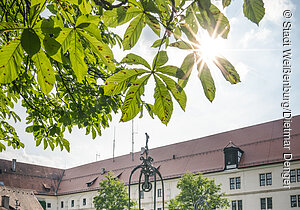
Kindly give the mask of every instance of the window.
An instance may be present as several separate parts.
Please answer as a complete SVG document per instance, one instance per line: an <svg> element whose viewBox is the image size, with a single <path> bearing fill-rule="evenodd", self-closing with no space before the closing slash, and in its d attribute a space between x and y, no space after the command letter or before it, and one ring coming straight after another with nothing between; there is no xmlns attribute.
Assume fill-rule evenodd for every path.
<svg viewBox="0 0 300 210"><path fill-rule="evenodd" d="M240 189L241 187L241 178L240 177L236 177L234 178L230 178L230 187L231 191L233 189Z"/></svg>
<svg viewBox="0 0 300 210"><path fill-rule="evenodd" d="M47 208L51 208L51 203L47 203Z"/></svg>
<svg viewBox="0 0 300 210"><path fill-rule="evenodd" d="M140 191L140 198L143 199L144 199L144 191Z"/></svg>
<svg viewBox="0 0 300 210"><path fill-rule="evenodd" d="M266 209L266 199L265 198L261 198L260 201L261 209L264 210Z"/></svg>
<svg viewBox="0 0 300 210"><path fill-rule="evenodd" d="M296 195L291 195L290 197L291 203L291 207L297 207L297 202Z"/></svg>
<svg viewBox="0 0 300 210"><path fill-rule="evenodd" d="M295 170L290 170L290 182L292 183L296 182L296 170L294 169Z"/></svg>
<svg viewBox="0 0 300 210"><path fill-rule="evenodd" d="M236 189L240 189L241 187L241 178L240 177L236 177Z"/></svg>
<svg viewBox="0 0 300 210"><path fill-rule="evenodd" d="M232 201L232 210L237 210L236 201Z"/></svg>
<svg viewBox="0 0 300 210"><path fill-rule="evenodd" d="M269 198L260 198L260 202L261 208L263 210L269 210L273 208L272 199L272 197L267 197Z"/></svg>
<svg viewBox="0 0 300 210"><path fill-rule="evenodd" d="M158 189L157 191L157 195L158 197L162 197L162 189Z"/></svg>
<svg viewBox="0 0 300 210"><path fill-rule="evenodd" d="M268 185L272 185L272 174L271 173L267 173L266 176L266 184Z"/></svg>
<svg viewBox="0 0 300 210"><path fill-rule="evenodd" d="M264 174L259 174L260 182L260 186L272 185L272 173L268 173Z"/></svg>
<svg viewBox="0 0 300 210"><path fill-rule="evenodd" d="M87 205L86 204L86 198L83 198L83 206Z"/></svg>
<svg viewBox="0 0 300 210"><path fill-rule="evenodd" d="M268 198L267 199L267 209L272 209L272 197Z"/></svg>
<svg viewBox="0 0 300 210"><path fill-rule="evenodd" d="M74 207L74 200L71 200L71 207Z"/></svg>
<svg viewBox="0 0 300 210"><path fill-rule="evenodd" d="M242 200L238 200L238 210L242 210Z"/></svg>
<svg viewBox="0 0 300 210"><path fill-rule="evenodd" d="M61 208L64 208L64 203L65 202L61 201Z"/></svg>
<svg viewBox="0 0 300 210"><path fill-rule="evenodd" d="M298 195L298 207L300 207L300 195Z"/></svg>
<svg viewBox="0 0 300 210"><path fill-rule="evenodd" d="M234 178L230 178L230 187L231 191L233 189L235 189L235 183Z"/></svg>
<svg viewBox="0 0 300 210"><path fill-rule="evenodd" d="M292 169L294 170L290 170L290 181L291 183L300 182L300 169Z"/></svg>
<svg viewBox="0 0 300 210"><path fill-rule="evenodd" d="M259 175L260 177L260 186L265 186L265 174L261 174Z"/></svg>
<svg viewBox="0 0 300 210"><path fill-rule="evenodd" d="M242 210L242 200L236 200L238 201L234 200L232 202L232 210Z"/></svg>

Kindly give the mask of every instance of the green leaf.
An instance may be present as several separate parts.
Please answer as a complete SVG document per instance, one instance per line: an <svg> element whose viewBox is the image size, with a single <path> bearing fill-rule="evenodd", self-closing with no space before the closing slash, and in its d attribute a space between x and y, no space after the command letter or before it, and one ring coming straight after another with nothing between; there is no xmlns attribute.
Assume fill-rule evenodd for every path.
<svg viewBox="0 0 300 210"><path fill-rule="evenodd" d="M144 0L140 0L140 2L142 5L144 12L148 13L149 15L149 12L154 13L160 14L159 13L161 12L157 7L154 2L155 1Z"/></svg>
<svg viewBox="0 0 300 210"><path fill-rule="evenodd" d="M109 10L105 11L101 17L105 25L109 27L115 27L119 25L121 25L129 21L133 18L139 14L143 13L142 12L140 9L131 5L124 7L114 8L113 10Z"/></svg>
<svg viewBox="0 0 300 210"><path fill-rule="evenodd" d="M48 55L55 60L61 63L63 63L62 58L61 47L60 43L57 42L53 37L47 36L43 39L43 47Z"/></svg>
<svg viewBox="0 0 300 210"><path fill-rule="evenodd" d="M122 70L110 77L105 81L104 92L105 95L112 96L120 93L126 89L130 81L131 81L136 78L136 77L145 73L149 73L151 72L143 69L124 69L126 70Z"/></svg>
<svg viewBox="0 0 300 210"><path fill-rule="evenodd" d="M46 139L43 140L44 144L44 150L48 147L48 143Z"/></svg>
<svg viewBox="0 0 300 210"><path fill-rule="evenodd" d="M72 37L73 29L69 28L62 28L62 29L59 34L59 35L56 39L57 42L61 44L61 46L63 54L69 49L71 40L73 36Z"/></svg>
<svg viewBox="0 0 300 210"><path fill-rule="evenodd" d="M78 82L82 82L82 81L87 73L88 69L88 67L85 62L84 59L85 56L82 44L81 45L81 41L77 33L75 31L74 35L71 40L69 52L70 58L72 64L72 68L77 78Z"/></svg>
<svg viewBox="0 0 300 210"><path fill-rule="evenodd" d="M258 25L261 20L264 16L265 15L265 11L264 4L262 0L244 0L243 9L244 15L250 20Z"/></svg>
<svg viewBox="0 0 300 210"><path fill-rule="evenodd" d="M146 17L146 21L147 25L151 28L156 35L160 36L160 25L157 19L153 16L149 14L147 14Z"/></svg>
<svg viewBox="0 0 300 210"><path fill-rule="evenodd" d="M196 40L195 34L192 30L192 29L189 25L185 23L186 24L182 24L180 28L183 33L184 31L184 33L189 40L190 41L196 44L198 43L197 38Z"/></svg>
<svg viewBox="0 0 300 210"><path fill-rule="evenodd" d="M194 57L194 53L191 53L187 55L184 60L180 68L184 73L184 77L183 78L178 80L178 83L183 89L186 85L188 80L194 65L195 61Z"/></svg>
<svg viewBox="0 0 300 210"><path fill-rule="evenodd" d="M26 127L25 131L28 133L32 133L33 131L33 127L35 126L30 126Z"/></svg>
<svg viewBox="0 0 300 210"><path fill-rule="evenodd" d="M212 5L211 6L210 10L213 16L216 23L215 28L214 30L213 28L214 33L220 34L223 38L227 38L228 34L230 30L230 25L228 20L225 16L216 6ZM215 34L210 34L213 35Z"/></svg>
<svg viewBox="0 0 300 210"><path fill-rule="evenodd" d="M224 8L230 5L231 1L232 0L222 0L222 2L223 8Z"/></svg>
<svg viewBox="0 0 300 210"><path fill-rule="evenodd" d="M184 41L176 41L178 42L170 43L169 46L174 47L176 47L180 49L192 50L193 48L190 44Z"/></svg>
<svg viewBox="0 0 300 210"><path fill-rule="evenodd" d="M197 65L198 72L198 76L202 84L202 86L204 90L205 95L210 102L212 102L213 101L215 97L215 93L216 89L215 86L214 81L211 75L210 70L207 65L202 59Z"/></svg>
<svg viewBox="0 0 300 210"><path fill-rule="evenodd" d="M173 34L175 39L177 40L181 38L182 32L181 34L181 30L178 26L176 27L175 28Z"/></svg>
<svg viewBox="0 0 300 210"><path fill-rule="evenodd" d="M18 77L18 73L19 73L22 60L22 56L21 45L20 39L17 38L8 43L0 49L0 83L5 84L9 83L13 81Z"/></svg>
<svg viewBox="0 0 300 210"><path fill-rule="evenodd" d="M159 47L165 43L166 43L166 38L161 38L163 39L159 39L154 42L151 47L155 48Z"/></svg>
<svg viewBox="0 0 300 210"><path fill-rule="evenodd" d="M157 69L156 68L156 72L160 72L167 75L175 77L179 79L183 79L185 75L184 71L182 69L175 66L169 65L161 67Z"/></svg>
<svg viewBox="0 0 300 210"><path fill-rule="evenodd" d="M97 135L96 131L94 127L92 127L92 139L95 139Z"/></svg>
<svg viewBox="0 0 300 210"><path fill-rule="evenodd" d="M39 146L41 144L42 138L40 138L36 140L36 146Z"/></svg>
<svg viewBox="0 0 300 210"><path fill-rule="evenodd" d="M33 6L39 4L44 4L46 0L31 0L31 5L29 6Z"/></svg>
<svg viewBox="0 0 300 210"><path fill-rule="evenodd" d="M115 71L115 65L113 61L114 59L112 50L110 49L108 45L85 33L79 33L84 36L84 37L88 42L92 50L102 61L108 68L110 70L113 72Z"/></svg>
<svg viewBox="0 0 300 210"><path fill-rule="evenodd" d="M55 82L55 76L53 68L48 58L45 53L41 50L33 56L32 59L37 69L37 79L41 89L43 93L48 94L52 89Z"/></svg>
<svg viewBox="0 0 300 210"><path fill-rule="evenodd" d="M215 64L221 71L226 80L230 82L231 84L235 84L241 81L239 75L232 64L225 58L223 57L216 57L214 61Z"/></svg>
<svg viewBox="0 0 300 210"><path fill-rule="evenodd" d="M168 60L167 52L165 51L159 51L158 53L153 60L152 67L152 69L154 69L158 68L166 63Z"/></svg>
<svg viewBox="0 0 300 210"><path fill-rule="evenodd" d="M125 32L124 37L122 42L124 50L128 50L132 48L135 45L139 38L143 28L144 28L145 24L145 18L144 14L139 14L136 18L132 20Z"/></svg>
<svg viewBox="0 0 300 210"><path fill-rule="evenodd" d="M140 111L140 105L141 101L140 97L144 92L144 87L151 75L152 74L148 74L133 82L127 93L122 107L121 106L122 113L121 122L125 122L130 120L134 118Z"/></svg>
<svg viewBox="0 0 300 210"><path fill-rule="evenodd" d="M21 44L24 50L27 52L30 57L37 53L40 49L41 47L41 43L39 38L36 33L33 29L28 28L24 30L23 31L21 37Z"/></svg>
<svg viewBox="0 0 300 210"><path fill-rule="evenodd" d="M161 74L157 74L163 81L166 85L168 89L169 90L170 90L173 96L176 100L182 109L183 110L185 110L187 98L185 93L183 89L176 83L178 82L176 82L170 78L166 76Z"/></svg>
<svg viewBox="0 0 300 210"><path fill-rule="evenodd" d="M192 5L187 8L185 21L191 30L191 31L193 34L197 34L198 30L198 26L199 24L196 18L195 14L196 14L194 9L192 6Z"/></svg>
<svg viewBox="0 0 300 210"><path fill-rule="evenodd" d="M148 112L152 119L154 119L153 107L155 107L153 105L146 103L144 105L146 108Z"/></svg>
<svg viewBox="0 0 300 210"><path fill-rule="evenodd" d="M76 21L75 27L77 27L82 24L85 23L89 24L93 24L97 26L98 26L98 25L100 21L100 16L98 15L81 15L81 17L80 15Z"/></svg>
<svg viewBox="0 0 300 210"><path fill-rule="evenodd" d="M80 6L79 4L79 8L82 14L86 15L91 13L91 4L85 0L82 0Z"/></svg>
<svg viewBox="0 0 300 210"><path fill-rule="evenodd" d="M159 118L163 124L167 125L170 120L173 110L173 105L171 96L167 88L160 79L156 76L154 76L156 85L154 95L155 101L153 109L154 112Z"/></svg>
<svg viewBox="0 0 300 210"><path fill-rule="evenodd" d="M202 0L197 2L201 3L200 4L200 7L204 9L209 9L211 5L211 1L209 0Z"/></svg>
<svg viewBox="0 0 300 210"><path fill-rule="evenodd" d="M24 26L19 23L11 22L0 22L0 34L2 34L4 32L13 30L24 29Z"/></svg>
<svg viewBox="0 0 300 210"><path fill-rule="evenodd" d="M77 28L78 31L79 28L93 36L99 41L102 41L101 32L98 27L95 24L84 23L80 24Z"/></svg>
<svg viewBox="0 0 300 210"><path fill-rule="evenodd" d="M6 150L6 149L5 145L0 142L0 152L2 152Z"/></svg>
<svg viewBox="0 0 300 210"><path fill-rule="evenodd" d="M128 54L122 59L121 63L134 64L140 64L145 66L146 68L151 69L151 68L147 61L143 58L139 56L132 53L129 54Z"/></svg>

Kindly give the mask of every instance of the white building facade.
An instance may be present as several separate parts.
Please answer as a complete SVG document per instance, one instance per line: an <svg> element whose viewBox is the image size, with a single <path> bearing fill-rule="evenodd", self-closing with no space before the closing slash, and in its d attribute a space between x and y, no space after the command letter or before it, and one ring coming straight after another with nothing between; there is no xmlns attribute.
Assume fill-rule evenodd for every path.
<svg viewBox="0 0 300 210"><path fill-rule="evenodd" d="M215 180L215 184L221 184L221 190L231 202L228 209L237 210L300 210L300 116L295 116L293 120L292 132L290 136L291 147L288 153L283 146L283 129L282 120L275 121L188 141L149 150L149 154L154 160L153 165L158 168L164 179L164 190L165 210L169 200L181 192L176 187L179 178L187 172L198 173ZM133 162L130 154L110 159L100 161L64 170L18 163L15 173L7 170L10 161L2 161L0 165L0 180L4 185L36 190L36 195L39 200L46 202L46 209L53 210L77 210L81 209L90 210L95 209L93 203L93 197L96 196L99 184L109 171L113 172L115 176L128 185L129 176L134 167L140 164L139 153L135 153ZM143 193L142 210L153 210L153 190L147 193ZM162 190L161 183L158 179L156 197L157 202L156 210L162 210ZM134 184L131 188L131 198L138 200L138 190L137 186L138 174L132 178ZM31 168L30 172L25 172L25 168ZM39 172L46 171L44 175ZM24 179L28 179L25 185ZM20 182L15 181L20 178ZM17 187L15 183L20 183Z"/></svg>

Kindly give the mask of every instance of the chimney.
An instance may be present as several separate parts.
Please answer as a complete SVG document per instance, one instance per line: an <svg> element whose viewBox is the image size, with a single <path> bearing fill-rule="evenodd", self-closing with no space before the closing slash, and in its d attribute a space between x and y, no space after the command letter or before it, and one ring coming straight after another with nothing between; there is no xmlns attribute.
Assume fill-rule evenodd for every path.
<svg viewBox="0 0 300 210"><path fill-rule="evenodd" d="M12 159L12 166L11 170L14 172L16 172L16 159Z"/></svg>
<svg viewBox="0 0 300 210"><path fill-rule="evenodd" d="M2 207L6 208L4 209L9 209L9 197L7 196L2 196L1 208Z"/></svg>
<svg viewBox="0 0 300 210"><path fill-rule="evenodd" d="M102 175L105 174L106 170L105 168L101 168L100 174Z"/></svg>

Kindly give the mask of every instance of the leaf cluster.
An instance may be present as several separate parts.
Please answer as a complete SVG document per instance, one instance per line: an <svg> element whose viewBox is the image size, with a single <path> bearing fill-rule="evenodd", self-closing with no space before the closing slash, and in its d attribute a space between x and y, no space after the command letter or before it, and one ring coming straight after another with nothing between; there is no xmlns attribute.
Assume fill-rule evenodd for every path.
<svg viewBox="0 0 300 210"><path fill-rule="evenodd" d="M214 37L220 36L226 39L230 30L229 20L225 16L210 0L130 0L126 1L102 0L19 0L0 0L0 84L2 88L0 106L1 135L0 141L6 141L8 146L16 148L24 147L10 122L10 118L20 121L13 104L21 102L26 111L27 132L32 133L37 146L43 144L45 149L49 146L52 150L56 147L70 151L69 141L64 138L65 129L71 132L74 126L86 129L86 134L91 134L93 139L100 135L102 129L108 127L113 114L119 110L123 113L120 121L124 122L132 119L139 114L143 117L144 109L153 117L157 116L163 124L168 124L172 116L174 99L184 111L187 99L184 88L195 65L206 96L210 101L214 100L216 89L209 67L202 58L197 46L202 44L198 41L199 31L204 30ZM137 43L145 27L149 27L158 38L153 44L152 48L157 48L157 52L150 65L149 60L129 52L121 61L115 61L112 49L116 44L124 50L131 50ZM246 17L258 24L264 15L264 9L262 0L244 0L243 10ZM233 84L240 82L239 76L233 65L224 56L217 56L214 63L220 70L226 80ZM168 64L168 51L175 47L187 54L180 67ZM146 86L151 78L154 82L154 104L149 103L144 96ZM126 22L127 26L124 34L111 32L111 28L118 28ZM230 6L231 0L223 0L223 7ZM5 145L1 143L0 150L5 149ZM51 14L46 18L45 11Z"/></svg>
<svg viewBox="0 0 300 210"><path fill-rule="evenodd" d="M124 183L119 181L119 179L114 177L114 175L110 172L109 172L105 179L100 182L99 185L100 189L98 191L98 195L93 198L94 207L98 210L107 209L121 210L128 209L128 198L129 200L127 188ZM129 209L137 209L133 207L136 205L136 201L131 201L132 208Z"/></svg>
<svg viewBox="0 0 300 210"><path fill-rule="evenodd" d="M187 173L180 178L177 184L177 188L180 189L180 193L173 199L169 200L168 208L171 210L190 210L194 209L194 205L198 199L202 196L205 202L201 204L210 209L224 208L229 207L229 203L228 199L222 197L226 194L221 193L221 185L216 185L213 180L204 177L200 174L195 175L191 173Z"/></svg>

